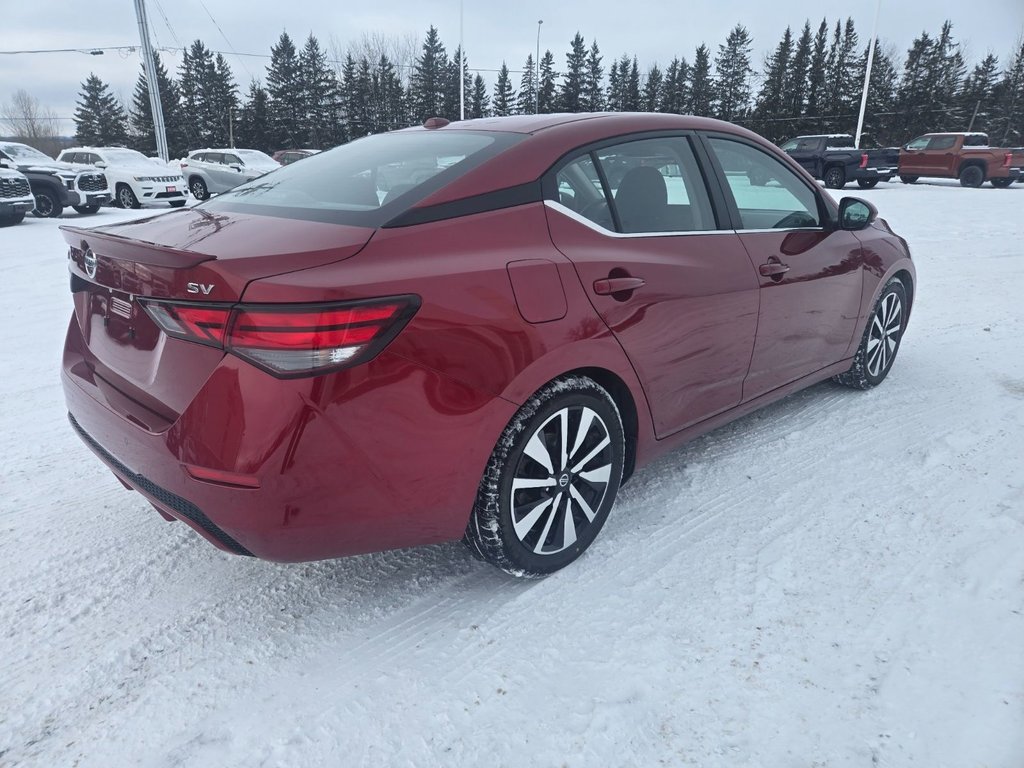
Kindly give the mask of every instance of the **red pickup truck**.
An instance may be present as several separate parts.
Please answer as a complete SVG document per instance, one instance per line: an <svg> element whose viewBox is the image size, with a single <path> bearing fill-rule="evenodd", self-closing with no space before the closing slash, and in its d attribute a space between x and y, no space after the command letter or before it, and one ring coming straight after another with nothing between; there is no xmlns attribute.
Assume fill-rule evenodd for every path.
<svg viewBox="0 0 1024 768"><path fill-rule="evenodd" d="M958 179L963 187L980 187L987 179L993 186L1005 188L1024 176L1024 151L989 146L988 137L985 133L931 133L916 138L901 148L898 172L903 183L912 183L923 177Z"/></svg>

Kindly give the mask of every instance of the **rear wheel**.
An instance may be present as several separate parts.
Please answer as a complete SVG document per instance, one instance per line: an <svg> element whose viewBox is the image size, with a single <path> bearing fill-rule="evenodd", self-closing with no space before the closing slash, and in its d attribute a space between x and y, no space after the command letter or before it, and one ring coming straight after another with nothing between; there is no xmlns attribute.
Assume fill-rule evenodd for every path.
<svg viewBox="0 0 1024 768"><path fill-rule="evenodd" d="M918 176L908 175L900 175L900 179L902 183L907 184L913 184L917 182L919 178Z"/></svg>
<svg viewBox="0 0 1024 768"><path fill-rule="evenodd" d="M881 383L888 373L895 359L906 325L908 308L906 290L901 280L894 277L885 286L875 305L850 369L834 378L837 383L859 389L868 389Z"/></svg>
<svg viewBox="0 0 1024 768"><path fill-rule="evenodd" d="M863 189L871 189L877 186L879 179L875 178L871 179L858 179L857 182L859 187Z"/></svg>
<svg viewBox="0 0 1024 768"><path fill-rule="evenodd" d="M60 216L63 209L59 201L51 191L47 190L41 190L34 193L35 201L36 205L33 211L33 215L39 218L55 218Z"/></svg>
<svg viewBox="0 0 1024 768"><path fill-rule="evenodd" d="M1012 184L1014 180L1010 178L995 178L990 180L993 187L1000 188L1008 188Z"/></svg>
<svg viewBox="0 0 1024 768"><path fill-rule="evenodd" d="M502 434L488 463L463 541L475 555L515 576L534 577L549 574L571 563L582 554L597 536L612 506L622 477L624 454L624 434L618 409L608 392L590 378L569 375L547 384L521 407Z"/></svg>
<svg viewBox="0 0 1024 768"><path fill-rule="evenodd" d="M117 203L119 207L127 209L136 209L142 206L130 186L126 184L120 184L117 188Z"/></svg>
<svg viewBox="0 0 1024 768"><path fill-rule="evenodd" d="M99 205L76 205L72 206L75 211L81 214L87 215L97 213L100 207Z"/></svg>
<svg viewBox="0 0 1024 768"><path fill-rule="evenodd" d="M204 200L208 198L209 194L206 183L201 177L196 176L189 179L189 188L192 195L198 200Z"/></svg>
<svg viewBox="0 0 1024 768"><path fill-rule="evenodd" d="M964 187L976 188L981 186L985 179L985 175L981 167L974 165L970 165L961 169L959 176L960 185Z"/></svg>
<svg viewBox="0 0 1024 768"><path fill-rule="evenodd" d="M825 170L823 180L826 187L833 189L842 189L846 183L846 176L845 169L840 166L833 166Z"/></svg>

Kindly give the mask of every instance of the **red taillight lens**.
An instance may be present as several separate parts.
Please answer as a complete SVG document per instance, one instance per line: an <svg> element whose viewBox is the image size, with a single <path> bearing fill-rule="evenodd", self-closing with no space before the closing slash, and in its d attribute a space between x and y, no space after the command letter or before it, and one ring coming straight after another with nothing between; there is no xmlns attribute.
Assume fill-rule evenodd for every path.
<svg viewBox="0 0 1024 768"><path fill-rule="evenodd" d="M223 347L226 331L230 315L230 307L221 305L216 306L189 304L178 304L150 302L141 302L148 313L162 330L170 336L207 345Z"/></svg>
<svg viewBox="0 0 1024 768"><path fill-rule="evenodd" d="M1012 163L1013 153L1007 152L1004 159L1004 167L1010 167Z"/></svg>
<svg viewBox="0 0 1024 768"><path fill-rule="evenodd" d="M866 168L868 164L868 154L863 152L861 156L860 167L861 169Z"/></svg>
<svg viewBox="0 0 1024 768"><path fill-rule="evenodd" d="M294 377L318 374L366 362L378 354L402 329L418 308L420 299L415 296L401 296L383 299L320 305L238 305L234 307L143 301L143 306L164 332L173 337L223 348L279 377Z"/></svg>

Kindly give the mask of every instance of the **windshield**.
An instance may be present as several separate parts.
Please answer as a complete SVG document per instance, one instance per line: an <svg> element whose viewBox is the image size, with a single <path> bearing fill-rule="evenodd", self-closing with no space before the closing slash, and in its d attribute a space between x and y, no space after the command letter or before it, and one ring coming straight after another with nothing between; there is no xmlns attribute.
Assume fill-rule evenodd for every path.
<svg viewBox="0 0 1024 768"><path fill-rule="evenodd" d="M113 149L104 149L103 153L108 162L118 165L148 163L153 162L141 153L134 150L119 148Z"/></svg>
<svg viewBox="0 0 1024 768"><path fill-rule="evenodd" d="M363 138L283 167L268 176L240 185L203 205L210 208L376 227L395 217L429 194L523 138L520 134L458 131L426 131L396 132Z"/></svg>
<svg viewBox="0 0 1024 768"><path fill-rule="evenodd" d="M268 165L275 166L279 164L270 157L261 151L256 150L234 149L233 152L241 157L242 160L248 165Z"/></svg>
<svg viewBox="0 0 1024 768"><path fill-rule="evenodd" d="M37 150L27 145L16 143L1 143L0 148L5 154L14 159L29 161L41 161L49 163L52 162L52 158Z"/></svg>

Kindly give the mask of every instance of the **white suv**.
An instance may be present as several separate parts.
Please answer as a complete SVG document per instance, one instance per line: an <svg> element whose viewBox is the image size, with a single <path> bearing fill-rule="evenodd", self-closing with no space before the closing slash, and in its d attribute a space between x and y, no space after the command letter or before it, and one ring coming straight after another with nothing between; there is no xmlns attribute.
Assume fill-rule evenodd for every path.
<svg viewBox="0 0 1024 768"><path fill-rule="evenodd" d="M190 193L198 199L203 200L213 194L224 192L242 183L259 177L282 166L269 156L257 150L229 148L231 149L204 149L191 151L180 163L181 171L187 180Z"/></svg>
<svg viewBox="0 0 1024 768"><path fill-rule="evenodd" d="M31 192L29 181L24 175L15 170L0 165L0 228L19 223L23 220L26 214L35 208L35 200Z"/></svg>
<svg viewBox="0 0 1024 768"><path fill-rule="evenodd" d="M174 207L184 206L187 200L187 190L184 177L169 170L162 162L153 160L134 150L117 147L74 147L62 151L57 159L67 162L93 165L103 169L114 194L114 204L123 208L140 208L142 203L165 202Z"/></svg>

